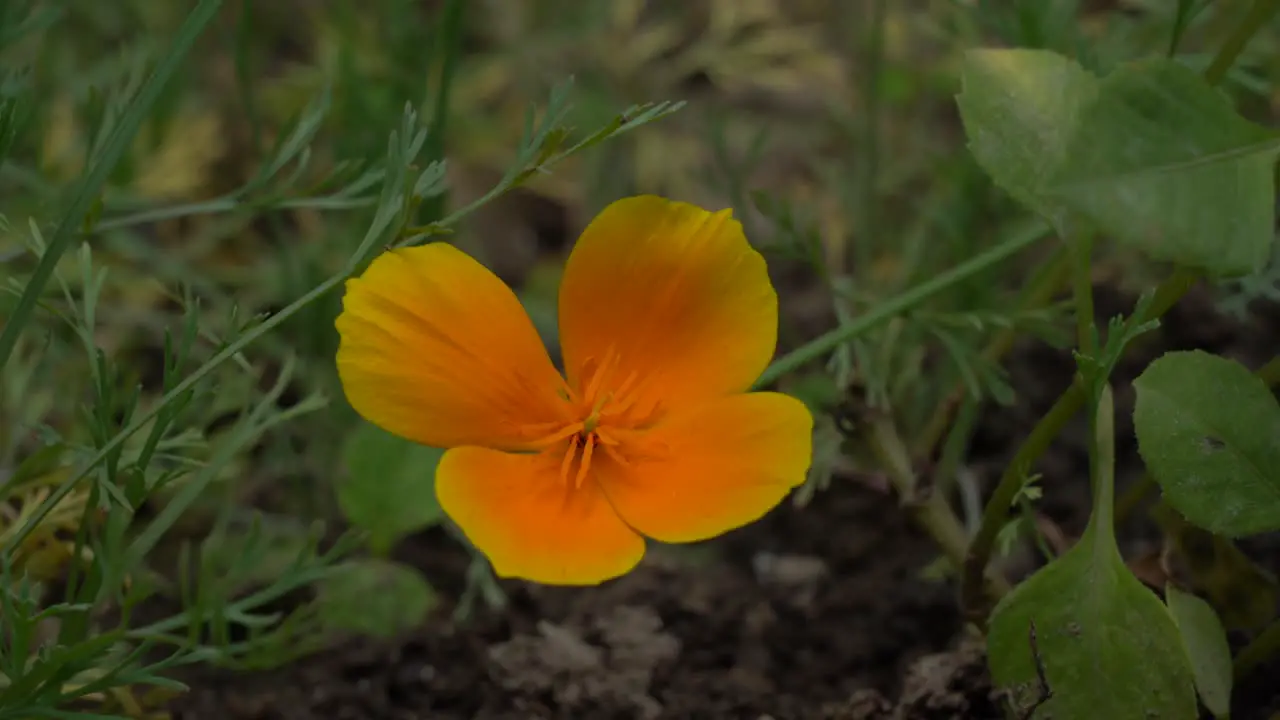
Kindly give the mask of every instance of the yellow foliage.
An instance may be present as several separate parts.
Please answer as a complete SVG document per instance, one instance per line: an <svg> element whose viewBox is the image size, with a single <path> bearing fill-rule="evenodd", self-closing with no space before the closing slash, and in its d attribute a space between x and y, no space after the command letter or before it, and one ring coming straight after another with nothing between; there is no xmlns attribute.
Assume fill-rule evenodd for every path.
<svg viewBox="0 0 1280 720"><path fill-rule="evenodd" d="M132 188L143 197L159 200L187 199L197 195L207 184L212 166L222 155L226 146L221 118L214 113L192 108L181 111L176 119L170 123L163 138L153 152L140 140L134 145L134 158L139 168ZM87 136L90 131L77 115L75 103L70 96L65 95L53 101L41 146L41 166L45 174L52 179L69 181L83 172ZM148 137L155 129L144 127L138 138Z"/></svg>
<svg viewBox="0 0 1280 720"><path fill-rule="evenodd" d="M208 183L210 169L223 154L225 146L221 117L212 112L191 109L181 112L178 118L170 124L162 141L155 152L139 162L139 174L134 182L135 190L145 197L156 199L188 199L198 195Z"/></svg>
<svg viewBox="0 0 1280 720"><path fill-rule="evenodd" d="M52 101L41 148L41 164L43 172L51 179L67 180L79 174L82 170L85 150L83 140L84 134L76 116L74 102L70 96L64 95Z"/></svg>

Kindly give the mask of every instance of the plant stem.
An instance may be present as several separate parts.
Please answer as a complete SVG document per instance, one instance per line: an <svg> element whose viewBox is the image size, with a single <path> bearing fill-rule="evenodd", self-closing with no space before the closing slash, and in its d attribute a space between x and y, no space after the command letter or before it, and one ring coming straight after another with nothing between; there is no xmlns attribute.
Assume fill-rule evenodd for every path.
<svg viewBox="0 0 1280 720"><path fill-rule="evenodd" d="M1273 622L1238 653L1233 664L1234 674L1237 679L1242 678L1280 652L1280 618Z"/></svg>
<svg viewBox="0 0 1280 720"><path fill-rule="evenodd" d="M1045 307L1068 281L1071 269L1070 260L1065 247L1059 247L1052 259L1045 264L1042 270L1024 291L1019 306L1024 311ZM956 413L968 393L968 386L961 378L937 408L921 433L914 453L917 458L932 457L935 449L946 435ZM996 334L982 351L983 362L995 364L1012 349L1020 334L1017 327L1008 327Z"/></svg>
<svg viewBox="0 0 1280 720"><path fill-rule="evenodd" d="M919 489L909 452L889 415L878 410L876 416L871 422L867 440L872 452L886 472L890 483L899 497L904 507L915 522L930 535L955 568L960 568L965 560L968 537L966 530L949 505L942 493L931 491L922 494ZM988 572L984 586L986 596L996 599L1008 592L1010 587L1006 579L994 572Z"/></svg>
<svg viewBox="0 0 1280 720"><path fill-rule="evenodd" d="M1090 233L1084 232L1069 240L1071 253L1073 257L1073 293L1077 330L1077 342L1079 350L1083 355L1091 357L1097 354L1097 345L1092 284L1092 258L1093 238Z"/></svg>
<svg viewBox="0 0 1280 720"><path fill-rule="evenodd" d="M1104 384L1099 397L1091 400L1090 443L1091 478L1094 492L1092 515L1092 521L1099 524L1099 532L1110 538L1110 543L1115 544L1114 526L1115 484L1115 443L1114 398L1109 384Z"/></svg>
<svg viewBox="0 0 1280 720"><path fill-rule="evenodd" d="M755 384L756 389L771 385L785 375L827 354L836 348L887 321L916 307L936 295L986 270L1039 241L1048 233L1047 225L1038 221L1028 225L1000 244L891 299L878 304L854 321L826 333L779 358L765 370Z"/></svg>
<svg viewBox="0 0 1280 720"><path fill-rule="evenodd" d="M260 202L229 196L212 200L148 209L99 221L93 227L90 234L99 234L107 231L190 216L268 210L285 210L306 208L323 211L358 209L376 205L378 197L347 197L335 195L299 198Z"/></svg>
<svg viewBox="0 0 1280 720"><path fill-rule="evenodd" d="M979 580L987 566L999 532L1005 523L1013 503L1024 484L1033 463L1040 457L1063 426L1080 408L1085 398L1082 385L1077 380L1055 403L1041 419L1019 448L1012 461L1007 465L999 483L985 506L980 527L970 544L962 565L960 590L962 607L971 620L981 623L986 613L984 599L979 589Z"/></svg>
<svg viewBox="0 0 1280 720"><path fill-rule="evenodd" d="M1263 27L1280 8L1280 0L1255 0L1253 5L1232 34L1227 39L1220 48L1209 67L1204 74L1205 79L1211 84L1215 85L1220 83L1254 35Z"/></svg>
<svg viewBox="0 0 1280 720"><path fill-rule="evenodd" d="M960 586L961 600L966 616L979 623L985 616L986 609L979 586L999 532L1006 520L1009 510L1033 464L1040 458L1065 425L1081 408L1086 398L1079 376L1040 420L1018 449L985 507L981 526L971 542L963 567ZM1198 280L1199 274L1190 270L1178 269L1158 288L1152 302L1140 321L1144 322L1162 317Z"/></svg>

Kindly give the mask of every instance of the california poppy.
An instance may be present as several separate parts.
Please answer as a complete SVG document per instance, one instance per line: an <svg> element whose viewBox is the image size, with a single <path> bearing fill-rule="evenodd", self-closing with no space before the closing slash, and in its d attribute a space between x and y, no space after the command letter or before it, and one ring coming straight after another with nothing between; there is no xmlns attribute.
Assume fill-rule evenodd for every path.
<svg viewBox="0 0 1280 720"><path fill-rule="evenodd" d="M590 223L569 255L559 293L559 327L565 371L558 372L517 297L500 279L460 250L442 242L391 251L377 258L362 276L349 280L337 326L341 339L336 361L346 396L360 415L394 434L426 445L448 448L436 471L436 492L441 506L500 574L550 584L591 585L630 572L645 552L644 536L672 544L707 539L758 519L801 483L810 464L812 417L802 402L780 393L748 391L775 353L778 304L762 256L751 247L730 211L715 212L649 195L615 201Z"/></svg>

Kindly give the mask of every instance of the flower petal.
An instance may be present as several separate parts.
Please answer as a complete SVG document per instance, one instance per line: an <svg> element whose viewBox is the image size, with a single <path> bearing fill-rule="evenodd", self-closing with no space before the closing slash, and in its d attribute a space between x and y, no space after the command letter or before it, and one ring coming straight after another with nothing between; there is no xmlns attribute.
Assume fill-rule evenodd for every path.
<svg viewBox="0 0 1280 720"><path fill-rule="evenodd" d="M635 452L619 451L626 464L610 457L592 468L614 509L633 529L663 542L692 542L709 538L755 521L777 505L791 489L803 482L811 461L813 418L803 403L787 395L761 392L711 400L695 408L686 408L671 414L636 442Z"/></svg>
<svg viewBox="0 0 1280 720"><path fill-rule="evenodd" d="M343 311L335 323L341 338L336 362L346 396L359 414L394 434L434 447L477 445L518 449L545 432L564 407L555 394L564 386L527 314L511 290L481 264L449 244L437 243L389 252L378 257L361 277L348 280Z"/></svg>
<svg viewBox="0 0 1280 720"><path fill-rule="evenodd" d="M777 341L777 300L763 257L750 246L740 225L728 210L712 213L695 206L649 195L619 200L603 210L584 231L567 261L559 296L559 322L566 372L572 386L581 387L584 377L601 364L612 364L619 383L633 372L650 393L659 392L664 400L716 397L747 390L771 360Z"/></svg>
<svg viewBox="0 0 1280 720"><path fill-rule="evenodd" d="M521 578L545 584L564 585L592 585L625 574L637 565L645 550L645 541L620 519L593 481L576 488L562 481L558 459L548 454L514 454L474 447L462 447L446 451L436 472L436 493L441 506L466 535L470 542L488 557L499 576Z"/></svg>

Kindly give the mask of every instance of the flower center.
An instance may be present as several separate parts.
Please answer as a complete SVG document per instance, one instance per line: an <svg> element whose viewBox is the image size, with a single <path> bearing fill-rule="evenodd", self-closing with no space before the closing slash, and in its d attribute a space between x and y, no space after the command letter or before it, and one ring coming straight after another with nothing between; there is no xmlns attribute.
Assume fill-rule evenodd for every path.
<svg viewBox="0 0 1280 720"><path fill-rule="evenodd" d="M593 358L587 360L578 376L578 387L563 385L559 393L565 404L564 420L526 428L531 433L539 433L539 438L529 443L530 447L542 453L560 457L560 482L567 487L578 488L585 482L597 453L603 451L612 460L623 465L630 464L626 457L635 455L642 450L642 434L660 415L660 405L642 396L637 372L632 371L618 382L619 354L611 348L600 362Z"/></svg>
<svg viewBox="0 0 1280 720"><path fill-rule="evenodd" d="M596 400L587 418L583 421L583 432L588 433L593 433L600 424L602 410L605 403L610 399L610 395L607 394Z"/></svg>
<svg viewBox="0 0 1280 720"><path fill-rule="evenodd" d="M580 488L588 476L594 459L602 450L613 462L628 465L622 445L626 443L628 452L633 451L638 435L651 421L656 412L656 407L646 409L641 392L638 373L632 371L624 376L619 372L621 361L618 351L611 348L601 359L593 358L586 361L578 374L578 388L566 387L564 397L570 407L569 414L583 419L564 426L556 440L545 447L551 453L561 453L560 478L564 486Z"/></svg>

